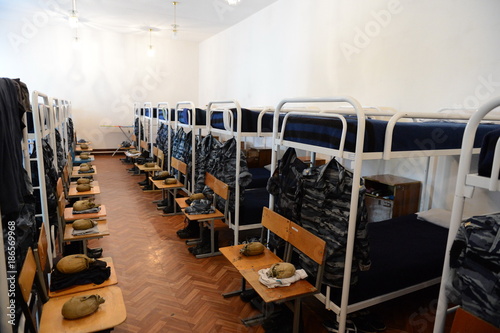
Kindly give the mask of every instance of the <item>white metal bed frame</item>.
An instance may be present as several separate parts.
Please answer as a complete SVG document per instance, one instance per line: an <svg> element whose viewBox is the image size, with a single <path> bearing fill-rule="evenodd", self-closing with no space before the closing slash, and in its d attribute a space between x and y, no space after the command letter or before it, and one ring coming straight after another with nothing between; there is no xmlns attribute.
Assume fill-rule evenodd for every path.
<svg viewBox="0 0 500 333"><path fill-rule="evenodd" d="M192 101L181 101L177 102L174 110L175 114L174 129L176 130L180 127L187 129L186 133L190 131L192 132L191 139L191 162L191 179L188 188L191 193L194 193L195 187L195 182L196 174L195 176L196 164L196 136L202 137L203 131L207 129L207 125L200 125L196 124L196 107ZM187 124L179 122L178 112L186 107L192 110L188 115L188 122Z"/></svg>
<svg viewBox="0 0 500 333"><path fill-rule="evenodd" d="M496 108L500 106L500 97L489 101L480 107L472 116L467 124L464 134L462 144L462 148L459 161L458 172L449 231L446 252L448 254L454 241L462 220L465 200L472 198L474 188L481 188L490 191L500 191L500 182L498 178L500 167L500 139L496 143L492 168L491 177L486 177L480 176L476 173L471 173L471 167L472 155L474 152L473 143L477 128L483 119L488 119L499 120L500 117L488 117L488 114ZM446 285L450 276L450 271L449 264L450 260L449 255L446 255L444 263L434 329L434 333L440 333L444 330L446 315L449 311L453 311L457 308L448 309L448 300L446 294Z"/></svg>
<svg viewBox="0 0 500 333"><path fill-rule="evenodd" d="M159 102L157 105L157 116L154 121L154 126L152 130L156 133L155 136L155 141L161 124L167 125L168 132L167 145L168 149L165 155L165 161L167 164L167 169L165 170L170 170L171 164L171 153L170 149L171 141L171 134L172 130L170 118L170 108L168 102ZM164 120L160 118L160 111L163 115Z"/></svg>
<svg viewBox="0 0 500 333"><path fill-rule="evenodd" d="M286 99L281 101L276 108L273 127L272 158L271 167L273 171L277 166L278 154L280 147L291 147L329 156L339 158L341 162L348 161L352 165L344 165L353 172L352 195L350 205L350 212L346 251L346 258L340 306L329 299L331 288L327 287L326 295L318 294L317 298L324 303L326 308L336 313L339 320L339 332L345 332L347 314L430 286L439 282L439 278L429 280L419 284L354 304L349 304L348 300L349 296L353 251L355 238L356 221L362 165L364 160L387 160L395 158L412 157L428 157L459 154L460 149L448 150L426 150L399 152L391 152L393 136L392 135L395 124L403 118L454 119L463 119L463 117L446 115L435 113L416 113L388 112L377 110L371 110L362 106L357 100L349 96L338 96L340 97L301 99ZM328 110L316 112L317 115L341 119L346 114L356 115L358 120L356 138L355 152L345 151L343 145L336 149L327 148L284 140L284 135L287 123L283 122L281 134L278 133L279 114L284 105L295 104L317 104L320 103L348 103L353 110L334 110L330 113ZM365 122L367 116L385 116L390 117L386 131L384 152L363 152L363 147L365 132ZM270 207L274 207L274 197L270 195ZM345 136L346 129L344 126L342 137ZM474 149L475 153L479 153L479 149Z"/></svg>

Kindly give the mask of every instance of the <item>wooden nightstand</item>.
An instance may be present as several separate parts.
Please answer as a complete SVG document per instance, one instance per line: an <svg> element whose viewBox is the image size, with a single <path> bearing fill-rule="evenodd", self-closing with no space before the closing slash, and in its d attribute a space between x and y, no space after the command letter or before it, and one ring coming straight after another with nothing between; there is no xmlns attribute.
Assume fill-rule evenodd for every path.
<svg viewBox="0 0 500 333"><path fill-rule="evenodd" d="M376 222L417 212L419 208L419 204L421 188L421 182L407 178L385 174L383 175L376 175L364 177L367 193L365 197L365 203L368 210L368 222Z"/></svg>

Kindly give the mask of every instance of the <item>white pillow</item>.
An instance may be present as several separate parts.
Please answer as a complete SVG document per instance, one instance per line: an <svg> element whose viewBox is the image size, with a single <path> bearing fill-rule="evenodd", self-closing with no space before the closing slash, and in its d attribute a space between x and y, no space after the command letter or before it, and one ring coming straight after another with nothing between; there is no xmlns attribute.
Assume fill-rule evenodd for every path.
<svg viewBox="0 0 500 333"><path fill-rule="evenodd" d="M435 208L425 211L417 212L418 219L426 221L437 225L445 228L449 228L451 219L451 211L439 208Z"/></svg>
<svg viewBox="0 0 500 333"><path fill-rule="evenodd" d="M267 164L269 165L265 165L264 168L271 172L273 172L273 170L271 170L271 164Z"/></svg>

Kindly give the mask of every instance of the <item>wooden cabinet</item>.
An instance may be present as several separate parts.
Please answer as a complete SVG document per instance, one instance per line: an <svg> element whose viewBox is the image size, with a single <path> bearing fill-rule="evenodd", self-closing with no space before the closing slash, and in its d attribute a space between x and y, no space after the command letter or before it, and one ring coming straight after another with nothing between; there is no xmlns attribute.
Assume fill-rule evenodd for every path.
<svg viewBox="0 0 500 333"><path fill-rule="evenodd" d="M244 150L246 156L247 162L247 166L250 168L262 168L266 165L270 164L271 162L271 153L272 153L271 149L266 149L251 148Z"/></svg>
<svg viewBox="0 0 500 333"><path fill-rule="evenodd" d="M365 198L365 203L367 207L369 222L376 222L417 212L419 208L419 204L421 188L421 182L407 178L387 174L370 176L364 178L367 191Z"/></svg>

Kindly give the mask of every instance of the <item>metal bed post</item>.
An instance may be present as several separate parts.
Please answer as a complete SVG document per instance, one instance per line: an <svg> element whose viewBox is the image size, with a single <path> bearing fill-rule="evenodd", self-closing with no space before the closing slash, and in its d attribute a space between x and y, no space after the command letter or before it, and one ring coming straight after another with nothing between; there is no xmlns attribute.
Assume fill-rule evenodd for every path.
<svg viewBox="0 0 500 333"><path fill-rule="evenodd" d="M445 322L448 309L448 300L446 294L446 287L450 274L449 261L450 263L449 253L461 223L465 200L467 198L471 198L473 193L474 187L467 184L467 176L470 172L474 140L478 125L485 116L491 111L500 105L500 98L496 98L486 103L479 108L477 112L472 115L465 129L462 142L462 148L460 156L458 170L455 193L453 204L445 258L442 275L439 295L434 328L433 333L440 333L444 331ZM498 169L495 174L493 171L490 178L498 184Z"/></svg>
<svg viewBox="0 0 500 333"><path fill-rule="evenodd" d="M338 315L339 319L339 332L345 332L348 308L352 263L353 253L355 238L360 184L365 128L365 113L358 101L351 97L347 96L343 97L324 98L304 99L289 99L281 101L278 105L275 111L273 130L272 157L271 169L275 170L277 163L277 152L284 136L284 128L282 128L280 141L277 143L277 139L279 120L279 113L283 106L288 103L332 103L345 102L351 104L355 109L358 119L358 128L356 138L355 155L353 163L353 180L350 205L350 214L348 224L348 229L344 272L341 302ZM274 209L274 197L270 194L270 208Z"/></svg>
<svg viewBox="0 0 500 333"><path fill-rule="evenodd" d="M48 135L51 129L49 128L45 128L45 123L51 116L46 114L50 112L49 97L35 90L32 94L33 122L35 146L36 146L36 159L29 159L35 161L37 165L38 177L39 182L38 186L34 186L33 189L38 189L41 208L41 214L37 214L36 216L41 216L44 225L46 230L50 230L49 219L49 214L46 191L45 172L43 157L43 151L42 140L44 136ZM52 260L53 256L51 246L48 249L48 256L51 267L53 264ZM50 232L47 232L47 240L48 244L52 244L50 237ZM31 173L30 176L30 181L31 180Z"/></svg>
<svg viewBox="0 0 500 333"><path fill-rule="evenodd" d="M236 168L235 172L236 176L235 187L235 192L234 233L234 244L239 244L239 231L240 193L239 177L241 168L241 126L241 122L242 114L241 107L238 101L234 100L228 100L224 101L220 101L210 102L207 108L206 116L207 122L206 120L207 127L210 131L211 125L210 121L211 119L211 111L212 105L225 105L223 104L233 105L236 107L237 117L236 142L237 140L236 153ZM231 125L231 130L234 136L233 123L234 125L234 116Z"/></svg>
<svg viewBox="0 0 500 333"><path fill-rule="evenodd" d="M191 146L192 152L191 157L192 161L191 174L191 183L190 190L193 194L195 190L195 180L196 158L196 135L195 131L196 127L196 108L193 102L189 101L181 101L176 103L175 112L176 125L178 125L178 110L181 105L187 105L191 108L191 112L188 117L190 118L188 122L191 128L192 135L191 136ZM201 135L201 129L198 130L200 131L199 135Z"/></svg>
<svg viewBox="0 0 500 333"><path fill-rule="evenodd" d="M167 102L159 102L157 106L157 127L156 125L157 135L160 128L159 124L163 121L160 118L160 110L162 110L163 118L164 116L165 123L167 126L167 154L165 157L167 163L167 167L166 170L170 170L171 164L171 151L170 146L171 140L170 135L171 137L170 118L170 112L169 103Z"/></svg>

